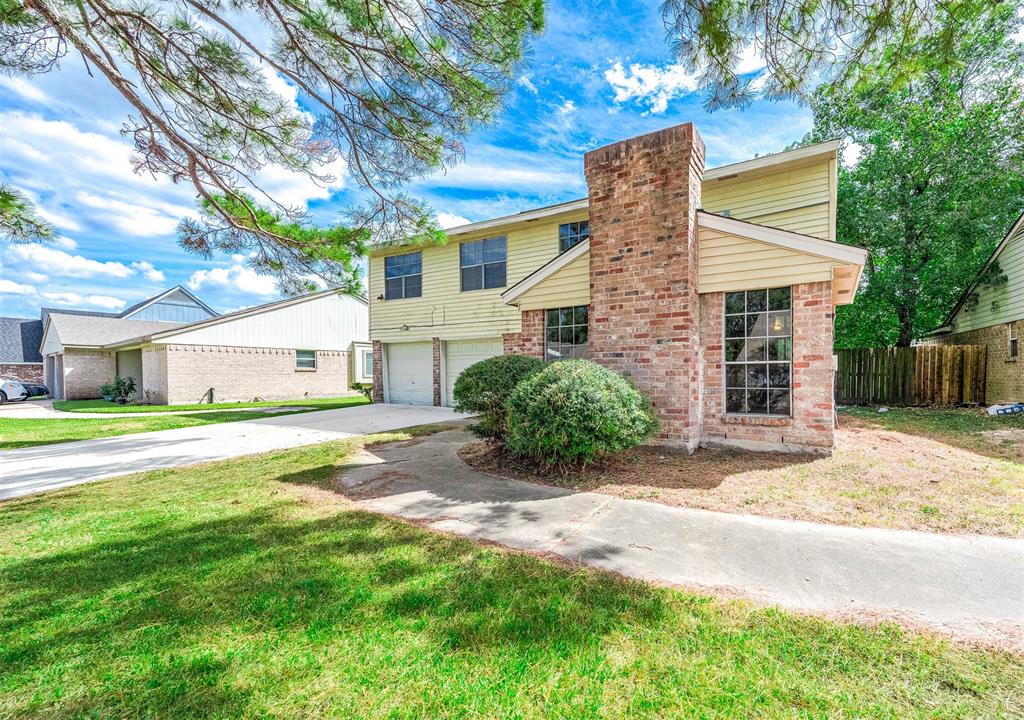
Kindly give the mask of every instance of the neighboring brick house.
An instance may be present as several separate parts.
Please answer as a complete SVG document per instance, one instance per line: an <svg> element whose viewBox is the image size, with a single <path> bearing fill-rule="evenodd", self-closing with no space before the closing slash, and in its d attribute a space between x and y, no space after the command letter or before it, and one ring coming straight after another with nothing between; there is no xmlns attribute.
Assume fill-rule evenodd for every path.
<svg viewBox="0 0 1024 720"><path fill-rule="evenodd" d="M587 357L630 378L650 398L662 424L661 443L691 450L700 444L728 444L759 449L828 451L834 442L832 329L834 306L853 302L867 251L835 243L836 141L706 170L703 141L691 123L594 149L583 157L588 198L450 229L444 247L380 247L369 262L370 336L374 344L375 395L383 401L448 405L457 373L476 360L502 353L523 353L545 358Z"/></svg>
<svg viewBox="0 0 1024 720"><path fill-rule="evenodd" d="M349 393L352 382L370 382L372 357L367 335L366 300L331 290L275 302L220 316L180 285L118 314L45 309L41 346L47 383L53 397L64 399L98 398L100 386L117 375L134 377L139 401L155 404L172 404L336 396Z"/></svg>
<svg viewBox="0 0 1024 720"><path fill-rule="evenodd" d="M985 402L989 404L1024 402L1024 359L1022 359L1021 340L1024 336L1024 213L1022 213L979 272L975 280L956 303L943 325L930 333L924 340L924 344L987 345ZM993 267L998 269L996 282L982 280L991 276Z"/></svg>
<svg viewBox="0 0 1024 720"><path fill-rule="evenodd" d="M43 363L39 348L42 337L42 323L38 320L27 318L0 317L0 378L32 384L43 384Z"/></svg>

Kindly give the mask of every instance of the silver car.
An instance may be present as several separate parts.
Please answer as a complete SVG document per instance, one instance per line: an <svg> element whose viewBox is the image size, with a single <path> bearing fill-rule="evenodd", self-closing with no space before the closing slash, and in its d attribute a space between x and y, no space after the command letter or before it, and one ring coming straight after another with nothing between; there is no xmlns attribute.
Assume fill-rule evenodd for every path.
<svg viewBox="0 0 1024 720"><path fill-rule="evenodd" d="M22 401L27 399L30 395L29 391L23 383L13 380L0 378L0 404L6 403L10 401L18 400Z"/></svg>

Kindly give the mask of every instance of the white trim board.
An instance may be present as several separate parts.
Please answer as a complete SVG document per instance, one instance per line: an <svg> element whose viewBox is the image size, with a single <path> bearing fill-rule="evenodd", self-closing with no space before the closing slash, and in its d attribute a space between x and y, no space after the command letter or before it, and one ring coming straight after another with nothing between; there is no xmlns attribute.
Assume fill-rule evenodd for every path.
<svg viewBox="0 0 1024 720"><path fill-rule="evenodd" d="M869 252L864 248L841 244L831 241L725 217L700 210L697 214L698 226L766 243L844 263L859 265L865 265Z"/></svg>
<svg viewBox="0 0 1024 720"><path fill-rule="evenodd" d="M501 298L507 304L512 304L520 297L585 253L589 252L590 242L589 237L562 253L502 293Z"/></svg>

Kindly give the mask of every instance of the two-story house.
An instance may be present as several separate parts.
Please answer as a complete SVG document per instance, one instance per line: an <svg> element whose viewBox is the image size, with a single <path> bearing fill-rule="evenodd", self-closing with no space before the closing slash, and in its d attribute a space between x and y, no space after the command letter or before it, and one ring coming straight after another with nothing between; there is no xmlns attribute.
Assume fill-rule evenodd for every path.
<svg viewBox="0 0 1024 720"><path fill-rule="evenodd" d="M525 353L550 360L587 357L629 377L651 400L662 423L661 443L691 449L702 443L786 450L831 448L834 428L832 331L834 306L853 301L867 252L835 242L837 142L818 144L705 171L703 141L690 123L591 150L583 159L589 197L451 229L445 247L378 247L369 261L370 331L374 355L374 390L378 401L450 405L455 378L469 364L500 353Z"/></svg>

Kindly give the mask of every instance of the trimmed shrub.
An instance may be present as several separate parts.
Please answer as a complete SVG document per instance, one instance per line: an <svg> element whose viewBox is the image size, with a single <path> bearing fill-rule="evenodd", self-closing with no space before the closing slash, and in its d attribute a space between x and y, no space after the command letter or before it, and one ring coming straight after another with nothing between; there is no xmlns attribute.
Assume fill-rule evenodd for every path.
<svg viewBox="0 0 1024 720"><path fill-rule="evenodd" d="M528 458L546 468L587 465L606 454L635 447L654 435L659 426L649 402L626 378L589 360L567 360L552 363L542 371L523 381L508 399L508 429L506 445L511 455Z"/></svg>
<svg viewBox="0 0 1024 720"><path fill-rule="evenodd" d="M459 411L480 414L479 424L468 426L478 437L503 441L506 433L506 400L521 381L535 374L545 367L544 361L524 355L502 355L483 360L466 368L456 380L453 391L454 408Z"/></svg>

